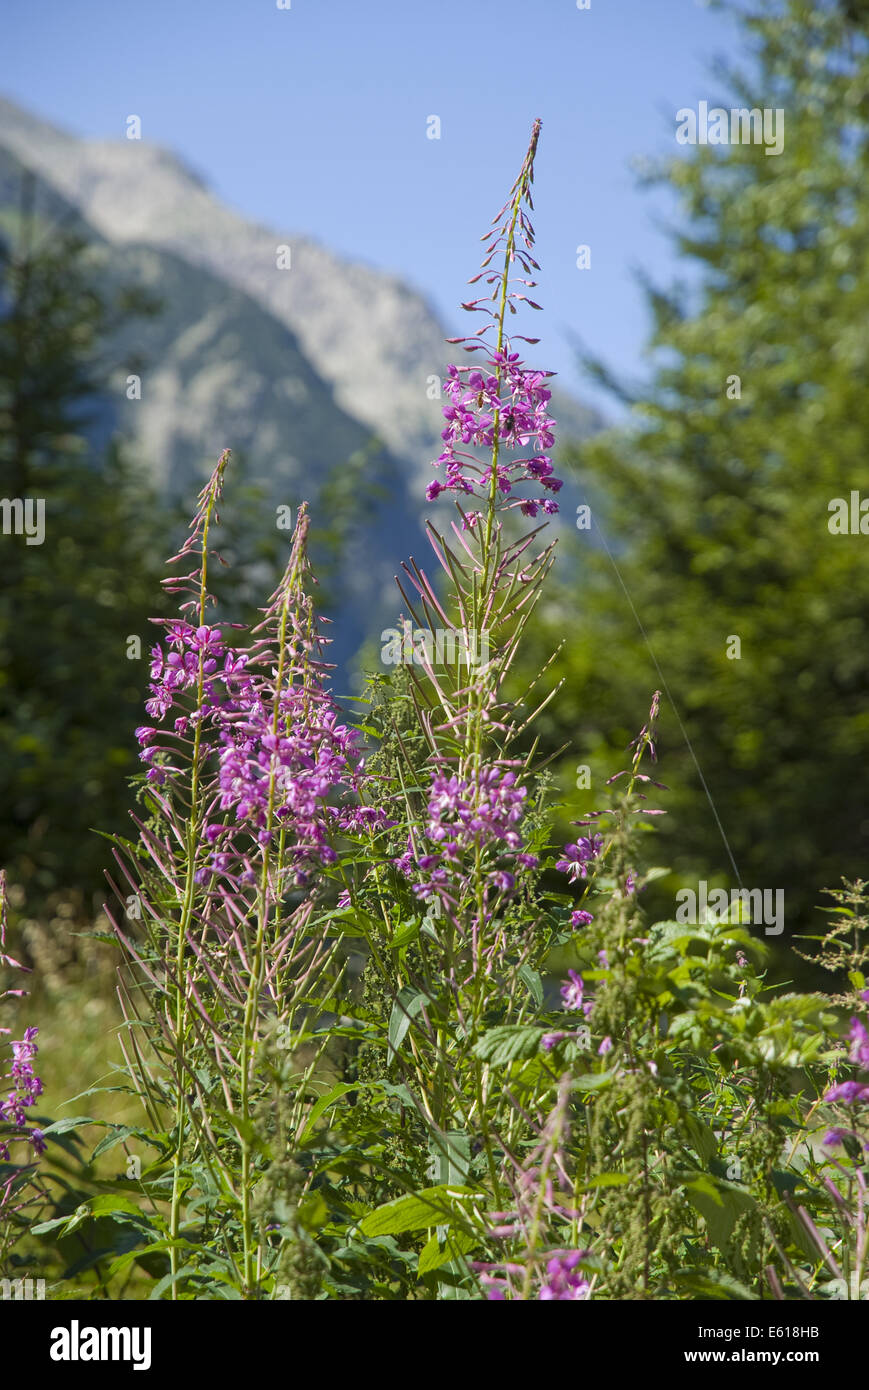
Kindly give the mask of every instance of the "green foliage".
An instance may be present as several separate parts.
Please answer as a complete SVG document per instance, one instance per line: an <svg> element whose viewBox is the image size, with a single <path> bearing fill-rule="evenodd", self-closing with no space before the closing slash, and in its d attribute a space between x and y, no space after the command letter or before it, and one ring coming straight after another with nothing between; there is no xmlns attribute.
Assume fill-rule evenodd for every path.
<svg viewBox="0 0 869 1390"><path fill-rule="evenodd" d="M573 463L619 572L592 527L570 541L578 578L564 577L523 654L522 671L536 669L557 639L570 634L551 675L567 684L536 726L544 748L573 744L560 778L571 805L592 806L598 791L574 792L575 763L613 771L632 726L636 690L666 683L660 744L672 788L659 851L683 881L735 882L732 864L669 696L684 724L744 883L785 889L787 934L808 929L821 885L862 871L869 835L859 772L869 758L869 663L865 617L869 596L868 535L830 533L832 499L869 496L866 320L869 313L869 102L869 42L837 6L806 0L746 7L745 32L756 59L743 73L724 70L707 90L709 105L783 109L784 152L770 157L759 143L687 147L654 173L652 181L670 190L677 214L674 240L686 264L685 282L668 292L650 287L652 383L628 394L633 408L628 427L574 449ZM728 641L740 638L741 658L728 659ZM667 911L664 893L655 892L656 910ZM640 633L622 579L644 630Z"/></svg>
<svg viewBox="0 0 869 1390"><path fill-rule="evenodd" d="M649 771L659 745L659 692L626 760L562 851L540 742L523 743L539 695L532 676L510 698L511 669L551 571L552 545L501 524L498 481L500 403L494 407L493 465L473 524L463 511L449 536L430 526L431 545L449 580L441 597L418 567L405 566L412 619L432 636L442 622L490 637L486 663L431 659L370 682L360 724L373 749L361 764L323 689L307 561L308 513L300 511L286 572L245 648L225 648L225 632L207 626L213 535L229 452L206 484L183 556L194 574L178 583L194 623L172 623L150 706L162 727L143 734L155 757L141 794L137 842L114 836L119 908L131 886L141 914L110 917L120 948L124 1101L138 1100L137 1120L104 1122L89 1162L81 1160L82 1132L101 1122L80 1114L46 1125L51 1192L27 1238L45 1243L68 1279L84 1279L100 1296L121 1296L133 1277L150 1298L404 1300L448 1298L651 1300L863 1297L865 1277L869 1032L865 1029L868 898L861 880L834 891L835 919L819 963L848 978L838 996L800 993L769 982L769 950L733 915L656 921L643 904L668 871L647 865L661 786ZM538 123L494 244L505 253L498 284L496 387L510 346L503 329L514 250L534 243L527 217ZM640 442L652 451L664 433L677 460L697 422L661 403ZM711 430L688 497L695 511L721 479ZM786 576L788 553L746 547L745 573ZM93 1164L121 1145L136 1161L129 1176L102 1181ZM692 604L701 553L682 538L682 579ZM643 471L603 445L618 489ZM685 324L679 380L700 347ZM852 1011L846 1053L836 1005ZM360 984L347 941L365 956ZM674 461L668 505L681 495ZM550 976L569 972L558 998ZM760 882L779 864L770 851Z"/></svg>
<svg viewBox="0 0 869 1390"><path fill-rule="evenodd" d="M121 293L107 304L92 289L85 245L76 237L42 225L27 204L26 185L22 218L0 247L0 496L44 502L45 534L42 543L28 544L25 534L0 535L3 556L0 601L0 835L13 879L26 885L32 910L53 890L79 891L89 911L91 895L100 892L105 849L90 830L115 828L130 803L127 781L136 764L129 736L138 719L162 566L159 557L173 521L112 444L97 458L86 438L94 414L108 411L103 343L116 315L143 312L148 306Z"/></svg>

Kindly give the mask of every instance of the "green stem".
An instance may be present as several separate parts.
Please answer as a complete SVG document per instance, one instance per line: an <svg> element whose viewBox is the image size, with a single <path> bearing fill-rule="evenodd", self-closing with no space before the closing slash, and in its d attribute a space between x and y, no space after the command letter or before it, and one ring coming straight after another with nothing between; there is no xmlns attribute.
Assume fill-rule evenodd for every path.
<svg viewBox="0 0 869 1390"><path fill-rule="evenodd" d="M177 935L175 959L175 1040L177 1049L178 1071L175 1110L176 1147L173 1162L173 1179L170 1215L170 1269L173 1276L171 1300L177 1300L178 1249L176 1245L180 1228L181 1174L184 1152L184 1129L186 1118L185 1056L187 995L184 985L186 935L192 917L195 895L195 873L201 823L200 811L198 807L202 733L202 722L198 719L194 732L191 774L191 801L187 832L185 884ZM216 499L212 492L206 511L203 526L201 550L199 607L199 626L204 625L207 598L208 536ZM199 654L196 694L196 707L201 710L203 698L205 652Z"/></svg>

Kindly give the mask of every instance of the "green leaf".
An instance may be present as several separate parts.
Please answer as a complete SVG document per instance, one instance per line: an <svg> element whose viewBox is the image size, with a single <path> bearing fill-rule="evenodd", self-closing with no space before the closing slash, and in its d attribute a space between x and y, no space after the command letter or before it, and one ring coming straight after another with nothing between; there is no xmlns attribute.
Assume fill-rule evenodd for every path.
<svg viewBox="0 0 869 1390"><path fill-rule="evenodd" d="M720 1179L713 1179L707 1175L701 1175L686 1184L686 1194L692 1204L705 1221L711 1242L721 1250L725 1250L738 1217L744 1213L756 1211L756 1203L750 1194L742 1188Z"/></svg>
<svg viewBox="0 0 869 1390"><path fill-rule="evenodd" d="M461 1231L449 1230L440 1238L436 1232L429 1240L420 1253L418 1265L418 1272L421 1276L470 1252L478 1242L474 1237Z"/></svg>
<svg viewBox="0 0 869 1390"><path fill-rule="evenodd" d="M85 1125L94 1124L102 1125L106 1123L87 1116L80 1116L76 1117L70 1117L56 1121L46 1127L43 1131L44 1135L63 1134Z"/></svg>
<svg viewBox="0 0 869 1390"><path fill-rule="evenodd" d="M178 1269L174 1274L170 1272L163 1276L152 1289L149 1295L149 1301L159 1300L166 1291L176 1282L189 1275L197 1274L197 1266L195 1262L191 1262ZM136 1254L143 1253L137 1250Z"/></svg>
<svg viewBox="0 0 869 1390"><path fill-rule="evenodd" d="M718 1142L713 1131L708 1124L695 1115L689 1112L684 1116L686 1129L691 1142L702 1160L707 1163L718 1154Z"/></svg>
<svg viewBox="0 0 869 1390"><path fill-rule="evenodd" d="M612 1082L614 1073L609 1071L598 1073L581 1074L573 1079L572 1089L589 1092L602 1090Z"/></svg>
<svg viewBox="0 0 869 1390"><path fill-rule="evenodd" d="M430 1170L431 1176L436 1177L441 1184L465 1183L468 1179L471 1163L470 1138L464 1131L454 1130L441 1134L433 1134L429 1140L429 1152L436 1167Z"/></svg>
<svg viewBox="0 0 869 1390"><path fill-rule="evenodd" d="M297 1211L298 1223L307 1231L313 1233L321 1229L329 1219L329 1207L321 1192L315 1191L299 1204Z"/></svg>
<svg viewBox="0 0 869 1390"><path fill-rule="evenodd" d="M518 972L519 977L526 985L537 1007L542 1009L544 997L543 981L540 973L526 963L521 966Z"/></svg>
<svg viewBox="0 0 869 1390"><path fill-rule="evenodd" d="M417 1194L406 1194L383 1205L371 1212L360 1222L359 1227L362 1234L369 1237L388 1235L440 1225L448 1225L463 1215L462 1208L474 1199L482 1200L483 1194L466 1187L442 1185L424 1189Z"/></svg>
<svg viewBox="0 0 869 1390"><path fill-rule="evenodd" d="M402 948L410 944L418 938L422 923L417 919L399 925L390 943L390 947L394 950Z"/></svg>
<svg viewBox="0 0 869 1390"><path fill-rule="evenodd" d="M155 1139L151 1132L135 1126L121 1125L113 1128L113 1132L106 1135L99 1141L91 1156L92 1162L101 1155L130 1137L134 1137L159 1149L163 1146Z"/></svg>
<svg viewBox="0 0 869 1390"><path fill-rule="evenodd" d="M671 874L672 870L668 867L656 866L644 871L642 875L642 881L644 885L648 884Z"/></svg>
<svg viewBox="0 0 869 1390"><path fill-rule="evenodd" d="M194 1244L182 1238L173 1240L165 1238L144 1246L140 1246L123 1254L116 1259L109 1268L106 1274L106 1283L110 1282L114 1277L128 1269L130 1265L141 1260L141 1257L157 1253L168 1253L172 1248L182 1251L187 1251L201 1254L201 1249Z"/></svg>
<svg viewBox="0 0 869 1390"><path fill-rule="evenodd" d="M52 1219L33 1225L30 1229L31 1235L43 1235L66 1225L71 1219L67 1216Z"/></svg>
<svg viewBox="0 0 869 1390"><path fill-rule="evenodd" d="M757 1296L736 1280L722 1271L711 1269L704 1271L681 1271L676 1274L675 1281L678 1288L701 1300L758 1301Z"/></svg>
<svg viewBox="0 0 869 1390"><path fill-rule="evenodd" d="M607 1188L625 1185L632 1181L629 1174L610 1172L599 1175L586 1183L586 1190L601 1188Z"/></svg>
<svg viewBox="0 0 869 1390"><path fill-rule="evenodd" d="M68 1235L73 1233L88 1221L103 1217L122 1219L127 1216L134 1216L140 1221L147 1220L141 1208L128 1199L120 1195L110 1194L103 1194L79 1205L73 1213L41 1223L31 1228L33 1234L45 1234L62 1228L62 1235Z"/></svg>
<svg viewBox="0 0 869 1390"><path fill-rule="evenodd" d="M140 1206L128 1199L112 1194L104 1194L94 1198L87 1204L94 1216L114 1216L131 1214L140 1219L147 1219Z"/></svg>
<svg viewBox="0 0 869 1390"><path fill-rule="evenodd" d="M316 1101L308 1117L300 1142L304 1141L312 1132L321 1115L332 1105L349 1092L361 1089L371 1083L338 1083Z"/></svg>
<svg viewBox="0 0 869 1390"><path fill-rule="evenodd" d="M430 1000L428 994L410 985L406 985L399 991L393 1006L388 1027L388 1061L392 1060L399 1049L413 1019Z"/></svg>
<svg viewBox="0 0 869 1390"><path fill-rule="evenodd" d="M518 1025L499 1025L489 1030L474 1043L473 1054L491 1066L503 1066L518 1060L524 1060L532 1057L538 1052L545 1029L536 1026Z"/></svg>

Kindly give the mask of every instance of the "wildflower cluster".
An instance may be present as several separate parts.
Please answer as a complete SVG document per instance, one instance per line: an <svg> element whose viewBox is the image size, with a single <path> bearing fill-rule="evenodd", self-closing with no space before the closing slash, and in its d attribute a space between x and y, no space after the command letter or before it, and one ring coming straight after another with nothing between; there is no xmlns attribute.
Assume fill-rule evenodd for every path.
<svg viewBox="0 0 869 1390"><path fill-rule="evenodd" d="M579 1267L582 1260L586 1258L589 1252L582 1250L554 1252L546 1262L545 1275L536 1294L537 1301L587 1301L591 1295L591 1284L583 1270ZM505 1301L511 1297L511 1278L522 1277L525 1273L525 1266L508 1261L505 1265L480 1266L480 1279L489 1301Z"/></svg>
<svg viewBox="0 0 869 1390"><path fill-rule="evenodd" d="M502 1301L707 1297L797 1296L815 1279L770 1171L788 1164L788 1195L800 1185L800 1219L809 1238L833 1214L855 1251L859 1289L866 1220L847 1225L855 1194L861 1214L867 1197L861 1170L842 1194L827 1178L836 1160L784 1151L806 1135L803 1091L792 1082L801 1067L818 1093L830 1021L815 998L772 992L748 958L764 959L764 946L733 922L644 921L644 887L669 871L646 868L636 833L649 828L642 757L655 758L656 694L613 808L587 814L560 849L538 740L523 735L551 695L506 692L508 672L552 563L552 543L536 551L541 525L513 537L502 512L555 512L549 376L523 364L503 328L533 282L530 190L539 125L482 262L490 297L464 306L490 320L465 348L487 354L482 367L450 368L442 456L447 478L427 491L459 493L451 534L428 531L446 582L437 589L414 559L403 565L416 634L486 634L486 663L426 659L373 679L369 713L356 731L334 703L313 608L303 504L283 578L251 629L214 620L207 579L227 454L209 479L178 561L196 560L191 572L165 582L182 601L153 652L147 724L136 731L144 764L136 842L115 839L121 905L133 887L141 914L109 919L125 955L119 979L130 1097L146 1111L142 1126L116 1128L146 1141L159 1156L120 1210L106 1285L142 1253L160 1270L153 1297L327 1298L482 1297ZM26 1118L42 1087L34 1071L36 1028L12 1049L0 1120L38 1150L42 1139ZM856 1109L869 1101L869 1027L855 1014L848 1033L849 1059L861 1076L829 1086L823 1099ZM835 1132L853 1160L858 1136L846 1129ZM77 1232L89 1209L83 1201L68 1219ZM863 991L866 972L853 961L851 985ZM481 511L463 512L465 495L480 498ZM65 1214L45 1226L67 1235Z"/></svg>
<svg viewBox="0 0 869 1390"><path fill-rule="evenodd" d="M42 1093L43 1088L41 1078L34 1072L33 1061L38 1051L35 1041L39 1028L32 1026L25 1029L23 1040L11 1042L12 1056L11 1066L2 1079L3 1083L10 1083L10 1088L5 1096L0 1096L0 1124L10 1127L13 1139L26 1140L37 1154L44 1152L45 1142L41 1129L28 1127L27 1110L33 1106ZM8 1162L10 1155L5 1131L0 1128L0 1158Z"/></svg>
<svg viewBox="0 0 869 1390"><path fill-rule="evenodd" d="M511 497L517 484L532 483L549 495L516 498L511 504L528 517L559 512L553 496L563 485L555 475L549 451L554 443L554 421L548 412L551 393L546 384L553 372L528 369L503 329L505 308L515 315L518 302L538 311L541 307L524 292L538 283L529 277L540 268L532 254L534 231L527 212L533 208L530 192L540 122L536 122L524 164L506 202L493 221L480 270L468 283L484 280L491 293L461 305L467 312L482 313L491 321L472 337L447 340L462 345L468 353L485 352L485 368L450 366L444 388L450 402L442 408L446 424L441 434L446 446L432 466L445 465L445 483L437 479L428 485L427 498L434 501L444 491L480 496L493 508L497 497ZM491 460L482 464L469 449L488 450ZM525 275L510 279L516 260ZM539 340L517 335L516 340L534 344ZM486 340L493 329L496 340ZM523 291L511 287L521 283Z"/></svg>
<svg viewBox="0 0 869 1390"><path fill-rule="evenodd" d="M494 489L503 496L509 496L518 483L533 482L551 494L560 490L563 481L556 477L549 451L554 443L554 421L546 412L551 393L544 383L550 373L526 370L517 353L494 351L486 364L493 370L486 375L477 368L450 366L444 389L451 403L442 409L447 424L441 434L446 446L434 464L446 466L446 483L435 480L428 485L426 496L431 502L446 490L471 495L479 488L484 498ZM522 498L518 505L525 516L558 513L558 504L550 497ZM473 455L457 446L462 445L492 450L497 439L499 448L497 460L482 466ZM500 450L522 451L522 457L503 458Z"/></svg>
<svg viewBox="0 0 869 1390"><path fill-rule="evenodd" d="M587 875L589 862L597 858L603 845L603 838L600 834L589 837L581 837L574 843L570 843L565 846L564 857L556 862L556 868L567 875L571 882L576 882L577 878L585 879Z"/></svg>
<svg viewBox="0 0 869 1390"><path fill-rule="evenodd" d="M554 1253L546 1264L546 1279L538 1294L538 1301L585 1301L590 1297L591 1285L584 1273L578 1267L582 1259L588 1256L587 1251L574 1250Z"/></svg>
<svg viewBox="0 0 869 1390"><path fill-rule="evenodd" d="M522 853L522 840L517 828L523 814L528 789L518 785L514 770L489 766L480 768L476 776L464 778L439 771L433 773L428 799L427 818L421 837L430 842L427 851L416 855L415 866L420 876L413 890L422 899L438 892L455 898L466 881L469 863L467 852L484 854L490 867L500 860L500 866L491 870L488 882L502 892L509 892L515 886L515 875L506 865L530 869L538 863L536 856ZM403 868L409 868L409 855L397 863Z"/></svg>
<svg viewBox="0 0 869 1390"><path fill-rule="evenodd" d="M826 1090L823 1099L830 1104L839 1103L851 1108L855 1124L857 1116L856 1107L869 1103L869 1031L863 1021L856 1016L852 1016L846 1037L850 1044L848 1060L866 1074L863 1079L851 1079L837 1083ZM847 1139L860 1140L854 1129L838 1127L828 1130L824 1142L832 1148ZM864 1003L869 1004L869 990L863 990L860 997ZM863 1147L869 1154L869 1141L863 1140Z"/></svg>
<svg viewBox="0 0 869 1390"><path fill-rule="evenodd" d="M39 1050L35 1041L38 1031L36 1025L25 1028L23 1039L10 1042L12 1057L8 1069L0 1075L0 1161L10 1162L9 1143L19 1141L27 1142L38 1156L45 1151L45 1139L39 1127L29 1127L28 1111L43 1093L43 1085L32 1064ZM27 967L6 953L7 913L6 871L0 871L0 968L6 967L25 972ZM5 990L0 997L22 997L26 990ZM9 1036L9 1029L0 1028L0 1035Z"/></svg>
<svg viewBox="0 0 869 1390"><path fill-rule="evenodd" d="M308 603L297 587L308 517L302 509L294 554L284 581L273 597L248 649L228 645L218 626L193 625L177 619L167 621L165 649L157 644L152 653L150 696L145 707L154 719L166 720L171 710L179 711L169 735L193 752L195 731L197 755L216 768L204 838L213 851L196 873L197 882L206 883L214 872L247 884L254 878L246 845L238 841L238 831L266 847L279 833L298 884L306 882L312 866L335 863L336 853L330 842L333 835L385 823L385 813L357 805L362 762L356 731L347 727L321 681L322 666ZM158 754L171 759L173 750L157 742L161 730L146 725L136 730L144 762L152 765ZM166 760L148 768L148 780L162 785L182 768ZM223 459L209 484L219 497ZM346 801L342 807L330 803L335 797ZM217 819L218 813L228 813L233 819Z"/></svg>
<svg viewBox="0 0 869 1390"><path fill-rule="evenodd" d="M260 844L269 844L276 832L271 827L270 806L279 829L292 831L293 856L300 865L306 862L334 863L337 856L328 841L330 823L340 819L339 809L327 805L327 797L353 783L357 758L356 733L339 722L338 716L324 692L302 687L286 689L277 694L278 730L274 727L274 690L251 681L231 714L225 714L221 721L219 764L220 810L233 810L237 822L249 828ZM208 838L223 834L224 827L218 824L206 828Z"/></svg>

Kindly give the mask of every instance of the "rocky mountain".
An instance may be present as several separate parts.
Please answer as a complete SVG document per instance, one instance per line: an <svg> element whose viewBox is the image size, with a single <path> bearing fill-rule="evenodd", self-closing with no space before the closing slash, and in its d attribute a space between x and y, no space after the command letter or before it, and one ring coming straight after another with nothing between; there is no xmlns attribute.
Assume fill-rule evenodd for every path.
<svg viewBox="0 0 869 1390"><path fill-rule="evenodd" d="M421 498L443 420L428 379L443 375L448 355L444 330L425 298L393 275L342 259L297 230L263 228L227 207L176 156L139 140L81 140L0 97L0 227L13 213L24 168L37 177L37 212L42 219L73 225L91 242L96 273L105 280L145 288L161 303L155 318L133 321L112 346L117 361L115 398L106 400L102 427L121 431L135 457L168 495L189 495L224 447L232 447L248 481L264 484L271 502L293 506L305 497L315 508L325 487L361 465L377 484L377 499L366 519L366 543L349 535L340 568L341 614L340 648L349 653L380 614L395 613L393 575L398 558L420 547ZM599 424L593 414L562 394L557 404L562 437L587 434ZM141 399L128 400L125 386L132 361L140 364Z"/></svg>

